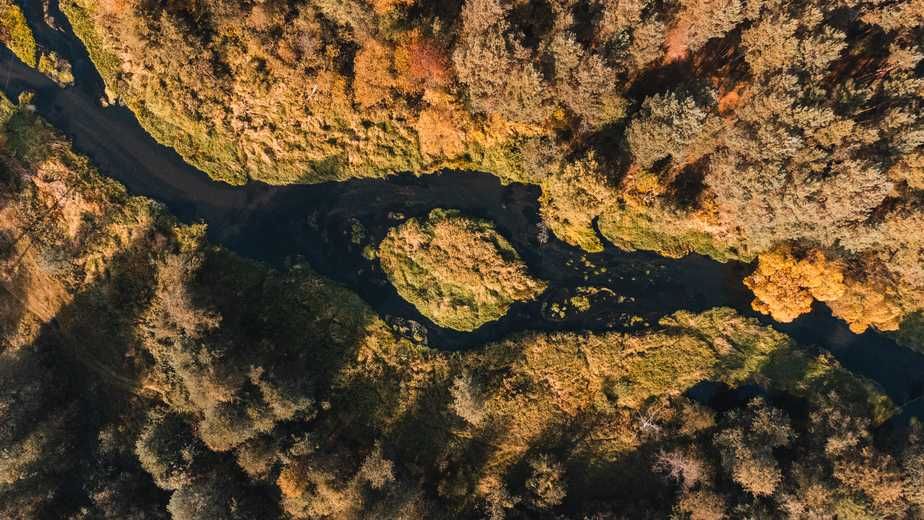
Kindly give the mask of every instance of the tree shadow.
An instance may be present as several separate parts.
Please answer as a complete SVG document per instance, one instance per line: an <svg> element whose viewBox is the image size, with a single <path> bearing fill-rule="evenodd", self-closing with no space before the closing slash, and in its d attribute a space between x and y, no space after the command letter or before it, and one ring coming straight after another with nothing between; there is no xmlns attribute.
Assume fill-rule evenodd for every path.
<svg viewBox="0 0 924 520"><path fill-rule="evenodd" d="M37 435L48 442L40 447L43 454L32 467L35 477L25 482L39 485L26 492L34 494L40 506L38 517L61 518L69 516L84 508L92 510L95 506L91 493L109 479L132 481L132 497L122 497L126 503L162 508L166 502L164 495L134 461L123 456L99 457L100 433L106 424L123 424L130 432L137 420L140 401L134 384L137 367L129 353L135 350L132 327L143 302L137 292L137 281L129 279L143 274L136 267L146 262L149 252L136 242L113 259L107 272L96 281L80 291L48 321L38 313L33 313L43 322L32 344L4 351L4 370L35 375L28 365L41 366L41 375L28 382L24 381L17 392L25 391L38 382L43 399L35 410L20 419L29 421L23 436ZM17 385L15 378L6 383ZM37 499L45 493L47 498Z"/></svg>

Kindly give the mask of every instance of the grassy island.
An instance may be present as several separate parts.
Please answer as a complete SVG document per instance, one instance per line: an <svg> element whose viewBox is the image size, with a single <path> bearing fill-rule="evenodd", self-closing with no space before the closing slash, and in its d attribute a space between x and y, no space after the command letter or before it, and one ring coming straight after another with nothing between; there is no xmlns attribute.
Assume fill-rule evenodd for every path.
<svg viewBox="0 0 924 520"><path fill-rule="evenodd" d="M491 222L465 217L457 212L437 209L431 212L425 220L411 219L390 231L379 247L380 263L400 295L415 306L426 316L439 325L462 331L471 331L488 322L502 317L514 302L531 300L545 289L545 283L530 276L525 265L509 242L495 230Z"/></svg>

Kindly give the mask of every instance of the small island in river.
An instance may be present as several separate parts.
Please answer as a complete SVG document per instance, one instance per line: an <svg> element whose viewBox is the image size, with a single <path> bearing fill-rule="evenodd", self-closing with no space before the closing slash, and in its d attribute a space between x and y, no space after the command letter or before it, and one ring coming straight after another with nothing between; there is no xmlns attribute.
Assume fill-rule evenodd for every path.
<svg viewBox="0 0 924 520"><path fill-rule="evenodd" d="M329 520L924 519L924 4L919 0L174 0L0 0L0 519Z"/></svg>

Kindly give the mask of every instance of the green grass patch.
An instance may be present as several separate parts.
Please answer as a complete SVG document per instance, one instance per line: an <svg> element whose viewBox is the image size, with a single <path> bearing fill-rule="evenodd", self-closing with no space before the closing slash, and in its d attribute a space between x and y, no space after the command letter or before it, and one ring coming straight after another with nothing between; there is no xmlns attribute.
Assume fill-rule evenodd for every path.
<svg viewBox="0 0 924 520"><path fill-rule="evenodd" d="M413 218L390 231L379 247L379 256L382 267L400 295L437 324L457 330L469 331L503 316L515 301L527 301L545 290L545 283L531 277L519 256L507 240L498 233L489 221L467 218L454 211L433 210L424 222Z"/></svg>
<svg viewBox="0 0 924 520"><path fill-rule="evenodd" d="M101 36L97 32L92 18L94 14L93 9L93 2L88 2L81 0L60 0L59 7L67 18L75 34L84 44L92 61L109 89L115 89L115 80L121 65L119 59L107 49Z"/></svg>
<svg viewBox="0 0 924 520"><path fill-rule="evenodd" d="M604 237L618 247L629 251L638 250L654 251L666 257L679 258L691 253L697 253L722 262L733 260L742 260L747 261L752 259L734 249L731 245L721 243L704 231L678 229L675 219L660 217L656 214L646 213L623 203L619 208L610 211L602 216L599 222L599 228Z"/></svg>
<svg viewBox="0 0 924 520"><path fill-rule="evenodd" d="M37 66L38 50L34 36L26 21L25 17L21 9L10 0L0 0L0 40L6 46L24 63L33 68Z"/></svg>
<svg viewBox="0 0 924 520"><path fill-rule="evenodd" d="M917 312L909 315L903 320L898 331L891 334L899 344L911 349L924 353L924 312Z"/></svg>

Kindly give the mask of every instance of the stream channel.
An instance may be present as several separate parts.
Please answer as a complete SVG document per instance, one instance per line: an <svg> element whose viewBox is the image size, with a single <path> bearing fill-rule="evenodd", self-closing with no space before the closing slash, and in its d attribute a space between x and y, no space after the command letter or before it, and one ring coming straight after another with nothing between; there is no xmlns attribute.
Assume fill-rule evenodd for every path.
<svg viewBox="0 0 924 520"><path fill-rule="evenodd" d="M597 254L588 254L556 239L540 240L539 188L522 184L505 185L488 173L448 171L418 177L409 174L308 185L272 186L255 181L238 187L218 182L183 161L173 149L160 145L143 129L130 111L120 106L102 107L103 81L53 0L48 7L57 29L45 25L42 1L26 0L21 5L41 47L57 51L72 63L77 85L63 89L0 47L0 89L12 100L25 91L35 92L33 102L38 113L72 140L75 150L89 157L102 173L124 184L131 193L159 201L183 222L207 222L209 239L241 255L283 267L294 261L306 261L315 271L353 290L390 323L417 322L426 328L429 346L449 350L473 348L518 332L530 330L632 330L656 325L659 318L682 309L696 312L719 306L731 307L793 337L798 343L830 351L847 369L876 381L897 404L908 403L900 417L924 416L924 370L924 356L896 344L889 336L873 331L855 335L822 304L790 324L781 324L750 309L751 295L741 282L753 266L736 262L720 263L694 253L678 260L644 252L626 252L612 246ZM433 208L453 208L471 216L489 219L521 254L531 274L550 283L548 289L534 301L514 304L506 316L467 334L443 328L432 323L398 295L375 260L369 260L361 254L365 244L375 246L401 218L425 216ZM584 287L605 288L592 296L589 310L562 315L552 311Z"/></svg>

